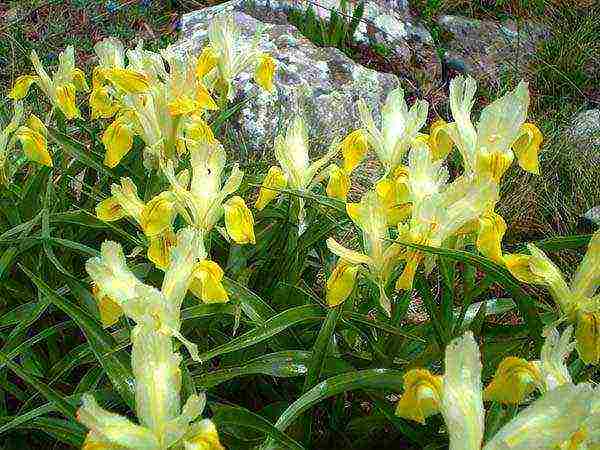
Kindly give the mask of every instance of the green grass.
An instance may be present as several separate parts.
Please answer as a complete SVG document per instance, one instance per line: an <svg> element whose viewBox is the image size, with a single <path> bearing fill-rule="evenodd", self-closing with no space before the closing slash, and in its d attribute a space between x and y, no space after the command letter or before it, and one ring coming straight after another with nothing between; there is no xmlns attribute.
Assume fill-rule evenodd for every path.
<svg viewBox="0 0 600 450"><path fill-rule="evenodd" d="M288 15L288 19L290 23L297 27L302 34L318 46L336 47L351 57L352 51L349 46L353 43L354 35L359 24L363 18L364 10L364 2L358 2L354 8L350 7L346 0L341 0L339 8L330 11L329 19L326 20L319 17L310 3L304 11L298 10L292 10Z"/></svg>

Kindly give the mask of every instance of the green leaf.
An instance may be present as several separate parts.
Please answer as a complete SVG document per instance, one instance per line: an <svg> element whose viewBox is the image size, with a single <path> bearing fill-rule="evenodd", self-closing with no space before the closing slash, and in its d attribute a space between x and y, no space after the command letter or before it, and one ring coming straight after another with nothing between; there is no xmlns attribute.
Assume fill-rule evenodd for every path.
<svg viewBox="0 0 600 450"><path fill-rule="evenodd" d="M577 249L588 245L592 235L588 234L589 235L577 235L562 237L553 237L533 242L539 249L546 251L557 251L567 249ZM519 246L517 251L526 252L526 245L524 244Z"/></svg>
<svg viewBox="0 0 600 450"><path fill-rule="evenodd" d="M204 353L200 355L200 361L205 362L217 356L239 350L254 345L267 339L295 325L302 323L319 321L324 318L322 309L315 305L307 305L291 308L276 315L267 321L261 326L255 328L233 339L226 343Z"/></svg>
<svg viewBox="0 0 600 450"><path fill-rule="evenodd" d="M321 327L313 348L313 353L308 368L303 389L303 392L308 391L320 378L335 329L338 320L341 314L342 308L338 306L335 308L329 309L325 321Z"/></svg>
<svg viewBox="0 0 600 450"><path fill-rule="evenodd" d="M299 450L303 450L304 447L275 427L268 421L262 417L241 407L236 407L221 405L214 405L211 407L215 410L215 414L212 420L218 425L223 425L235 427L247 427L262 432L279 445L279 448Z"/></svg>
<svg viewBox="0 0 600 450"><path fill-rule="evenodd" d="M27 423L27 424L21 428L27 428L40 430L66 444L79 448L82 446L84 441L86 432L85 428L75 422L49 417L41 417Z"/></svg>
<svg viewBox="0 0 600 450"><path fill-rule="evenodd" d="M402 390L403 380L403 372L387 369L369 369L360 371L346 373L329 378L323 381L315 386L296 400L284 411L275 424L276 428L283 431L289 426L304 412L316 404L325 399L350 390L363 389L387 389L397 391ZM272 443L268 442L266 448L272 448Z"/></svg>
<svg viewBox="0 0 600 450"><path fill-rule="evenodd" d="M263 325L267 319L276 315L277 313L271 306L259 296L243 285L224 276L223 283L226 290L232 299L240 302L241 309L251 321L258 325ZM273 350L284 350L290 346L286 345L281 338L285 338L286 342L296 344L299 342L296 336L290 330L283 332L283 336L274 336L269 344Z"/></svg>
<svg viewBox="0 0 600 450"><path fill-rule="evenodd" d="M54 405L56 409L68 418L75 418L76 414L76 408L71 404L65 400L61 394L55 391L32 374L24 370L18 365L9 360L4 360L3 363L20 378L25 382L29 384L41 394L50 402Z"/></svg>
<svg viewBox="0 0 600 450"><path fill-rule="evenodd" d="M103 367L116 390L130 407L134 410L135 382L128 360L124 355L115 354L113 350L116 345L115 340L100 325L97 321L84 310L53 291L47 284L25 267L19 266L27 275L44 295L48 297L51 302L71 317L83 331L98 361ZM87 295L91 297L91 294L76 281L65 279L74 294L81 297Z"/></svg>
<svg viewBox="0 0 600 450"><path fill-rule="evenodd" d="M309 363L302 392L305 393L320 379L322 370L331 344L332 337L334 333L337 322L341 314L342 306L338 306L329 310L325 321L321 327L313 347L313 353ZM312 418L305 416L304 425L305 435L304 440L308 445L311 441L311 436Z"/></svg>
<svg viewBox="0 0 600 450"><path fill-rule="evenodd" d="M439 248L404 242L400 242L400 244L428 253L445 257L451 260L473 265L479 268L495 278L495 280L511 294L529 328L530 335L540 346L542 341L541 336L542 336L543 324L535 307L535 303L531 298L521 287L508 270L487 258L464 251Z"/></svg>
<svg viewBox="0 0 600 450"><path fill-rule="evenodd" d="M206 390L229 380L242 376L260 374L283 378L302 376L306 373L307 367L311 357L311 352L295 350L271 353L254 359L246 363L242 366L226 368L208 373L192 373L197 389Z"/></svg>

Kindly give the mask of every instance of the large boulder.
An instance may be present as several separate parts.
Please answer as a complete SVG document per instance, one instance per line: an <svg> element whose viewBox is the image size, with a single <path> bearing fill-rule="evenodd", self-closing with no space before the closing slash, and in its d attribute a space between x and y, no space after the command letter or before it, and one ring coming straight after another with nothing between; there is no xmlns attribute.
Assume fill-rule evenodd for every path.
<svg viewBox="0 0 600 450"><path fill-rule="evenodd" d="M263 29L258 48L268 53L276 60L275 91L270 95L252 82L241 83L234 103L243 105L237 114L227 122L236 139L246 150L236 157L242 158L246 155L255 160L262 158L269 159L273 157L273 144L275 136L281 132L294 114L301 114L307 123L312 148L317 156L337 137L341 137L360 126L355 104L359 98L364 98L378 120L380 106L390 91L399 85L399 79L392 74L380 73L366 68L352 61L336 48L318 48L300 34L294 26L264 23L244 13L234 11L233 15L242 35L249 42L258 29ZM187 15L183 17L181 38L172 48L176 51L198 53L207 42L207 27L212 17L205 9ZM252 73L241 73L240 81L252 78Z"/></svg>
<svg viewBox="0 0 600 450"><path fill-rule="evenodd" d="M591 109L583 111L576 115L568 129L568 137L574 142L577 147L591 147L596 149L596 154L600 156L600 109Z"/></svg>
<svg viewBox="0 0 600 450"><path fill-rule="evenodd" d="M481 81L493 86L499 83L503 76L511 75L519 78L524 74L529 64L534 60L536 51L541 42L551 37L548 29L541 25L529 22L500 21L492 21L472 19L460 16L448 15L442 15L437 22L443 31L451 35L449 42L445 45L444 62L451 68L457 71L470 74Z"/></svg>
<svg viewBox="0 0 600 450"><path fill-rule="evenodd" d="M364 48L377 46L388 54L386 60L402 70L403 75L418 83L424 83L427 88L436 84L441 76L441 62L434 45L433 37L409 8L407 0L364 0L364 11L353 38L358 45L357 52L370 52ZM301 0L230 0L230 1L194 12L183 17L181 26L189 28L199 23L205 22L213 16L226 10L231 11L242 12L263 22L284 25L288 24L288 18L291 12L303 13L310 7L319 18L329 21L333 10L350 22L360 0L348 0L346 10L340 12L340 0L320 0L316 2Z"/></svg>

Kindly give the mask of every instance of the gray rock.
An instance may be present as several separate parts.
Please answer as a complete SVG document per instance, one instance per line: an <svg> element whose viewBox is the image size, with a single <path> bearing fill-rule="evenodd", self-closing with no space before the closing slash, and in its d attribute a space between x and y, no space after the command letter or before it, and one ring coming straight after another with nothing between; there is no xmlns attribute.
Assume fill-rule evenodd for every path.
<svg viewBox="0 0 600 450"><path fill-rule="evenodd" d="M516 23L512 21L501 22L476 20L460 16L445 15L438 18L438 23L442 29L452 35L452 39L448 42L443 61L452 69L470 74L481 81L494 85L498 83L501 77L510 74L519 78L523 75L528 64L533 60L535 51L541 42L550 37L549 31L543 26L533 23Z"/></svg>
<svg viewBox="0 0 600 450"><path fill-rule="evenodd" d="M567 131L569 136L574 142L577 147L598 147L598 153L600 156L600 109L590 109L582 112L576 115Z"/></svg>
<svg viewBox="0 0 600 450"><path fill-rule="evenodd" d="M596 206L588 210L583 216L583 218L595 225L600 227L600 206Z"/></svg>
<svg viewBox="0 0 600 450"><path fill-rule="evenodd" d="M378 43L390 51L390 59L399 61L404 73L413 80L430 84L436 82L441 76L441 62L436 51L431 34L410 12L407 0L366 0L362 19L353 38L357 43L371 46ZM242 12L263 22L284 25L288 25L288 13L293 10L303 13L310 4L316 14L324 20L328 20L332 11L339 11L340 5L339 0L319 0L310 3L293 0L231 0L225 3L203 9L183 16L181 23L184 36L198 24L204 23L216 14L226 11ZM358 2L357 0L348 0L348 9L345 13L349 21Z"/></svg>
<svg viewBox="0 0 600 450"><path fill-rule="evenodd" d="M403 40L414 40L433 45L433 40L429 32L410 12L407 0L367 0L365 4L363 18L356 32L355 39L360 42L372 42L373 40L390 44L395 44ZM237 11L245 13L266 22L282 24L287 23L287 13L293 10L304 12L307 6L311 5L317 15L323 19L328 20L332 11L340 11L340 0L320 0L310 3L293 0L232 0L228 2L201 10L200 14L196 13L188 14L182 21L183 30L196 22L204 20L204 15L209 16L224 10ZM342 13L350 17L359 1L351 0L348 3L348 10Z"/></svg>
<svg viewBox="0 0 600 450"><path fill-rule="evenodd" d="M242 83L233 104L243 103L241 110L227 122L241 145L246 145L247 153L252 159L272 158L274 137L284 129L293 114L301 114L306 121L315 155L323 152L336 136L341 137L358 127L359 120L355 105L357 98L363 98L372 109L377 121L380 107L389 92L400 84L396 76L373 71L355 63L337 49L316 47L290 25L265 24L250 16L240 12L233 12L234 18L243 37L251 38L260 27L263 31L259 44L260 49L270 54L278 62L275 78L275 92L269 94L251 82ZM172 47L175 51L198 53L206 43L207 25L211 18L202 10L184 16L184 26L181 39ZM252 77L252 73L241 73L241 81Z"/></svg>

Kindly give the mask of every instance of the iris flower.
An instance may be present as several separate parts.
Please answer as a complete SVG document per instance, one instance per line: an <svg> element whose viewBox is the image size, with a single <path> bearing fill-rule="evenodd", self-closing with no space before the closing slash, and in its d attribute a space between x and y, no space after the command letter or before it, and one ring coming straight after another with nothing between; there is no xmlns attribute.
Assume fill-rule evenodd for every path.
<svg viewBox="0 0 600 450"><path fill-rule="evenodd" d="M417 141L413 145L409 157L407 188L407 200L412 205L410 220L398 224L399 240L414 244L439 247L451 237L456 235L465 225L479 217L495 203L498 195L497 186L484 180L476 183L460 179L448 184L448 174L441 161L436 161L431 151L425 143ZM396 284L397 289L410 289L418 266L425 256L420 250L408 249L406 255L406 263L403 271ZM433 267L433 256L426 259L426 268L429 272Z"/></svg>
<svg viewBox="0 0 600 450"><path fill-rule="evenodd" d="M234 99L236 94L236 87L234 81L239 74L249 69L253 69L255 82L268 92L272 92L274 88L273 81L276 69L275 59L257 49L261 33L259 31L249 43L243 39L232 14L220 14L211 21L208 28L208 34L209 44L200 57L198 68L198 73L202 75L206 81L207 85L216 91L220 91L223 98L230 101Z"/></svg>
<svg viewBox="0 0 600 450"><path fill-rule="evenodd" d="M187 223L204 234L206 234L216 227L225 237L230 238L238 244L251 244L255 242L254 231L254 221L252 213L240 196L232 196L242 183L243 173L236 164L227 179L223 182L223 174L226 162L226 154L221 144L217 140L213 142L197 142L195 147L190 148L192 172L190 176L187 170L175 175L173 165L170 161L165 168L165 173L171 184L171 191L176 209L183 217ZM216 225L224 218L225 226L224 230Z"/></svg>
<svg viewBox="0 0 600 450"><path fill-rule="evenodd" d="M42 121L32 114L27 120L23 121L24 111L23 106L21 101L15 101L14 106L14 114L12 119L9 124L0 131L0 184L6 184L10 178L10 171L9 162L11 150L20 142L23 152L29 161L33 161L52 168L52 161L47 144L47 131L45 126Z"/></svg>
<svg viewBox="0 0 600 450"><path fill-rule="evenodd" d="M379 201L375 192L369 191L363 197L359 203L346 203L346 210L349 216L362 231L365 249L365 253L347 249L332 238L327 239L328 249L340 258L337 266L332 273L327 283L327 301L330 306L335 306L345 301L352 292L358 273L362 273L379 287L379 300L381 305L388 314L390 314L390 302L385 292L385 288L395 266L399 260L402 250L397 244L391 241L386 219L385 209Z"/></svg>
<svg viewBox="0 0 600 450"><path fill-rule="evenodd" d="M423 369L409 372L405 378L405 391L399 402L397 410L402 417L420 421L439 410L444 418L450 439L449 450L481 450L483 441L485 412L483 402L480 353L472 334L468 332L447 345L445 356L445 373L440 384L436 376ZM547 391L506 424L483 446L483 450L525 450L535 448L545 449L558 448L584 429L589 428L592 421L597 420L596 400L598 393L587 383L575 385L569 382ZM511 372L499 371L506 381L515 377Z"/></svg>
<svg viewBox="0 0 600 450"><path fill-rule="evenodd" d="M144 156L147 167L157 167L160 158L173 159L186 151L186 131L203 120L204 111L215 110L217 106L206 88L196 76L196 61L192 58L164 51L162 55L145 50L140 45L127 52L128 65L124 64L125 56L123 45L117 40L110 38L96 44L95 49L100 61L99 66L95 68L90 103L93 117L115 118L103 134L102 140L107 150L105 164L111 167L115 167L133 146L133 136L139 136L145 145Z"/></svg>
<svg viewBox="0 0 600 450"><path fill-rule="evenodd" d="M136 413L140 424L136 424L123 416L109 412L99 406L90 394L84 396L77 417L90 430L83 445L83 449L140 449L157 450L174 448L222 450L214 424L207 420L197 420L205 406L205 395L190 395L182 409L180 396L181 378L181 356L173 350L172 337L179 339L189 350L193 358L198 358L196 346L183 338L180 333L180 307L191 282L196 264L206 257L200 236L192 229L184 229L177 235L177 243L172 252L172 257L160 290L142 283L128 268L121 247L112 241L103 243L100 257L89 259L86 268L100 295L110 297L136 324L132 332L132 369L136 380L135 393Z"/></svg>
<svg viewBox="0 0 600 450"><path fill-rule="evenodd" d="M420 131L427 119L428 103L423 100L417 100L409 109L405 101L404 92L400 87L389 93L381 111L381 127L377 128L371 113L362 98L357 104L366 137L385 169L384 177L391 177L398 167L402 166L403 158L413 142L421 135Z"/></svg>
<svg viewBox="0 0 600 450"><path fill-rule="evenodd" d="M80 112L76 104L75 94L79 91L88 91L88 86L85 78L85 74L79 69L75 67L74 50L73 46L69 46L64 51L59 54L59 64L57 69L51 78L43 66L36 52L32 51L30 58L35 70L36 75L23 75L17 78L13 87L8 96L15 101L20 100L26 97L31 86L35 84L42 90L52 105L60 110L67 119L72 119L80 116Z"/></svg>
<svg viewBox="0 0 600 450"><path fill-rule="evenodd" d="M271 167L261 186L255 206L258 210L262 210L266 205L276 198L280 190L286 187L302 192L310 191L323 177L321 171L331 159L335 157L340 149L339 143L333 143L324 156L311 163L309 158L308 135L304 121L297 115L289 125L285 134L277 136L275 140L275 155L279 165ZM300 228L303 227L305 213L303 199L300 199L299 220Z"/></svg>
<svg viewBox="0 0 600 450"><path fill-rule="evenodd" d="M140 137L145 145L144 156L147 167L156 168L160 159L175 160L188 150L188 134L199 128L210 129L206 123L208 113L219 108L212 95L225 88L225 98L232 98L234 91L234 78L242 71L253 65L257 68L255 78L266 91L272 91L275 64L271 57L257 51L255 47L250 48L241 40L234 19L230 15L216 18L209 27L210 45L205 48L198 57L167 50L157 53L144 50L141 43L137 47L126 52L121 42L110 37L95 45L95 49L100 62L94 70L92 92L90 96L92 118L115 118L104 134L102 139L107 151L105 162L110 167L115 167L131 149L134 135Z"/></svg>
<svg viewBox="0 0 600 450"><path fill-rule="evenodd" d="M522 282L546 286L561 310L565 319L575 324L576 347L580 357L584 362L597 365L600 361L600 296L597 292L600 285L600 232L596 232L591 238L587 251L569 285L561 272L545 253L532 244L528 244L529 255L525 254L511 255L507 267L514 276ZM501 236L496 241L501 243Z"/></svg>
<svg viewBox="0 0 600 450"><path fill-rule="evenodd" d="M345 202L350 188L350 176L352 172L364 157L368 149L368 143L366 139L365 134L362 130L355 130L346 136L346 138L341 142L340 146L343 157L343 164L341 167L335 164L331 164L328 169L329 177L326 192L329 197L336 198Z"/></svg>
<svg viewBox="0 0 600 450"><path fill-rule="evenodd" d="M452 143L457 147L462 157L466 176L478 176L499 182L516 155L519 164L523 169L535 174L539 173L538 153L542 140L542 134L534 124L525 122L529 103L529 95L526 82L522 82L514 89L484 108L476 125L471 121L471 111L477 86L475 80L469 76L458 76L450 82L450 106L454 122L446 124L442 121L435 122L430 131L429 141L437 158L445 157L452 148Z"/></svg>

